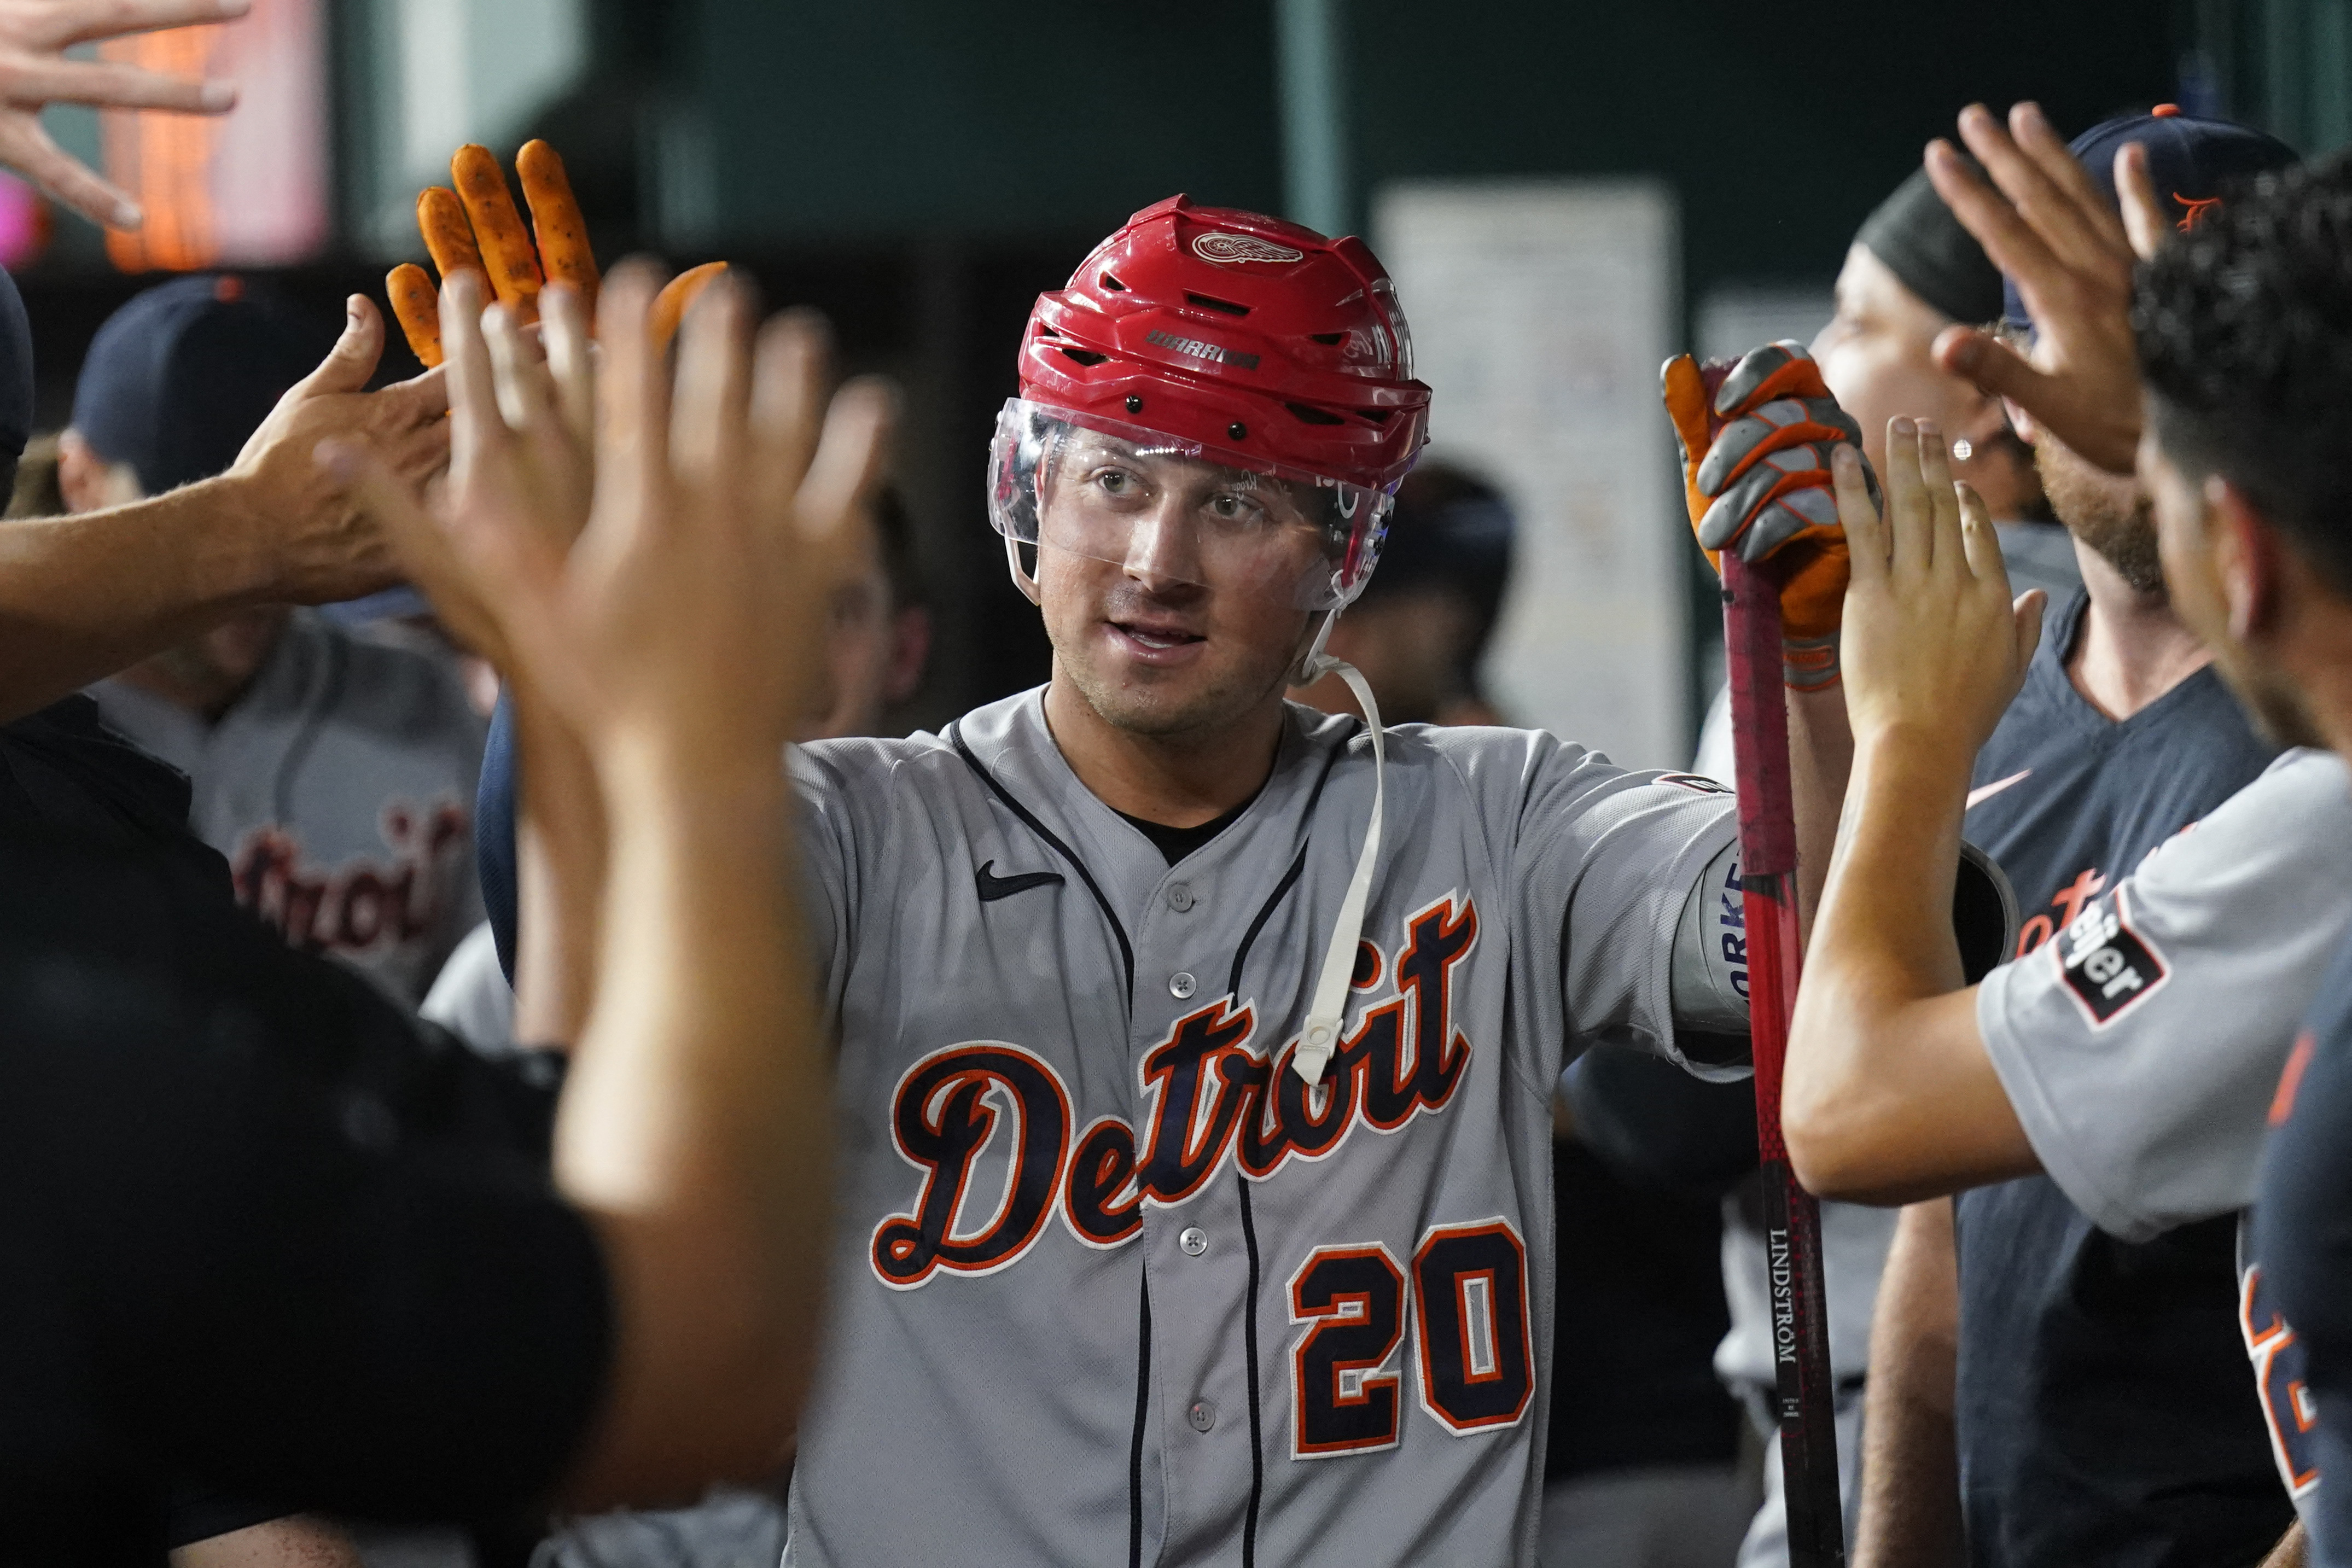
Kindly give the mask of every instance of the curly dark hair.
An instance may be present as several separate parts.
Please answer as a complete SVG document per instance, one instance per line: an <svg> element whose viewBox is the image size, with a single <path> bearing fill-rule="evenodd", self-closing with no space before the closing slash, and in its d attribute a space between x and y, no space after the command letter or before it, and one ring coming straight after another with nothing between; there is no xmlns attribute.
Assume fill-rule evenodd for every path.
<svg viewBox="0 0 2352 1568"><path fill-rule="evenodd" d="M2352 594L2352 154L2338 154L2314 164L2261 177L2140 267L2133 324L2157 437L2168 456L2192 476L2223 476L2297 544L2339 590Z"/></svg>

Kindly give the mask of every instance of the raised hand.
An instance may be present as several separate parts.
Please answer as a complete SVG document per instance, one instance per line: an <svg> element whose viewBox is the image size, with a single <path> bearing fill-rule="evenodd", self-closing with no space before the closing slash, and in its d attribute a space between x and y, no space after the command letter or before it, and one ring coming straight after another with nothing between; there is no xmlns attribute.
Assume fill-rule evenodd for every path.
<svg viewBox="0 0 2352 1568"><path fill-rule="evenodd" d="M1843 623L1846 709L1860 758L1873 743L1898 733L1958 748L1962 761L1972 758L2022 683L2037 641L2046 596L2036 589L2012 601L1994 525L1976 492L1951 480L1945 440L1933 426L1899 417L1889 422L1883 478L1884 516L1874 503L1857 452L1832 454L1837 504L1851 553L1851 575Z"/></svg>
<svg viewBox="0 0 2352 1568"><path fill-rule="evenodd" d="M138 33L229 19L246 15L251 0L0 0L0 162L19 172L57 200L100 225L135 229L144 216L131 196L59 148L40 123L40 110L51 101L216 115L234 107L237 96L231 83L175 78L121 63L68 59L64 52L70 46Z"/></svg>
<svg viewBox="0 0 2352 1568"><path fill-rule="evenodd" d="M441 298L455 424L451 483L437 517L415 503L377 459L347 446L332 454L394 534L415 581L558 711L602 763L649 747L718 769L759 758L768 767L822 686L821 633L829 594L854 569L862 498L877 478L892 400L878 384L854 383L828 401L824 329L804 313L777 318L753 337L750 291L730 279L716 286L686 322L675 375L649 325L660 281L649 266L620 267L603 289L593 441L583 422L591 400L584 310L573 312L563 286L546 289L545 359L532 352L504 309L481 310L482 284L469 273L454 274Z"/></svg>
<svg viewBox="0 0 2352 1568"><path fill-rule="evenodd" d="M320 441L339 437L366 441L379 453L388 476L415 494L446 465L449 444L444 378L438 371L372 392L364 390L377 369L385 338L382 316L363 296L352 296L343 333L319 368L286 393L247 442L224 479L256 555L265 562L270 599L299 602L327 602L372 591L394 580L390 547L339 476L319 468L312 455Z"/></svg>
<svg viewBox="0 0 2352 1568"><path fill-rule="evenodd" d="M420 234L443 282L467 271L482 277L520 327L537 320L540 291L548 284L564 284L580 294L588 320L594 321L600 277L583 215L560 155L546 141L534 139L517 152L516 168L532 221L527 234L495 155L478 143L462 146L451 159L452 189L436 186L420 193L416 211ZM434 281L422 267L404 262L386 276L387 297L417 360L429 369L441 363L446 351ZM720 261L694 268L669 281L650 315L656 346L667 348L691 302L729 267Z"/></svg>
<svg viewBox="0 0 2352 1568"><path fill-rule="evenodd" d="M1937 338L1934 352L1942 368L2015 403L2088 461L2116 474L2132 472L2143 417L2129 310L2134 259L2150 254L2165 230L2142 147L2129 143L2118 153L2115 176L2125 207L2120 214L2066 148L2038 107L2028 102L2012 109L2007 128L1981 105L1972 105L1960 115L1959 132L1992 181L1979 179L1946 141L1931 142L1925 162L1936 189L2000 269L2014 283L2035 325L2035 342L2025 356L1974 327L1949 327Z"/></svg>

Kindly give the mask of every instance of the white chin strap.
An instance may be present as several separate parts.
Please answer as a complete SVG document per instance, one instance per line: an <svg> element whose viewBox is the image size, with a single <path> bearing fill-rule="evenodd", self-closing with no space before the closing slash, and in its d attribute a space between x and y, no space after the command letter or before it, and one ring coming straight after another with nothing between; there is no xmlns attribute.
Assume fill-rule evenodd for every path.
<svg viewBox="0 0 2352 1568"><path fill-rule="evenodd" d="M1305 685L1334 674L1347 684L1368 721L1375 767L1375 794L1370 825L1321 966L1301 1040L1293 1056L1293 1066L1306 1083L1319 1083L1338 1046L1363 925L1370 888L1381 842L1384 802L1383 727L1368 682L1354 666L1321 652L1336 612L1327 621L1296 674L1305 677L1295 684Z"/></svg>

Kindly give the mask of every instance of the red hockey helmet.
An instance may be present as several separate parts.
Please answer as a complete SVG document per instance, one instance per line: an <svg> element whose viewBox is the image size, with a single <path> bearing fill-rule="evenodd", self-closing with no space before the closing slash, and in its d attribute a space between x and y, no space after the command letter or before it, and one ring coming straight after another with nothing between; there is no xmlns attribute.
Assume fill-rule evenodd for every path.
<svg viewBox="0 0 2352 1568"><path fill-rule="evenodd" d="M1088 256L1065 287L1038 298L1019 355L1021 391L1002 413L991 465L991 519L1011 543L1043 543L1122 563L1139 547L1180 576L1209 551L1243 563L1261 589L1309 610L1335 609L1353 600L1375 564L1391 494L1425 442L1429 389L1412 378L1410 337L1390 278L1359 238L1333 239L1259 214L1195 206L1181 194L1139 213ZM1123 476L1120 497L1067 488L1080 459L1178 459L1226 473L1234 482L1193 505L1168 507L1149 474ZM1305 556L1279 537L1286 524L1313 537ZM1189 535L1171 543L1165 535L1171 519L1191 518Z"/></svg>

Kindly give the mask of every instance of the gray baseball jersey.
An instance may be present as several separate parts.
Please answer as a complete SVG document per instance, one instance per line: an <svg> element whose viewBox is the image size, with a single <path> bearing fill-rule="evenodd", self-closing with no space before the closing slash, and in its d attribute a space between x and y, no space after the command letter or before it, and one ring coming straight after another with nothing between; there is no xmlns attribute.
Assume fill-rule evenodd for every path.
<svg viewBox="0 0 2352 1568"><path fill-rule="evenodd" d="M108 724L192 778L191 828L229 860L238 898L297 945L343 959L412 1008L421 1000L446 956L483 915L473 865L471 819L486 727L453 674L429 655L363 641L311 612L297 612L249 688L216 724L118 678L91 690Z"/></svg>
<svg viewBox="0 0 2352 1568"><path fill-rule="evenodd" d="M1550 1099L1565 1058L1605 1041L1680 1057L1670 1001L1672 937L1698 878L1736 832L1729 798L1705 779L1631 772L1540 733L1402 727L1388 734L1386 830L1341 1049L1311 1091L1289 1062L1369 818L1374 769L1361 725L1292 706L1271 779L1234 824L1176 865L1078 781L1053 742L1035 691L974 712L939 737L815 743L793 759L807 810L812 923L839 1021L840 1180L828 1327L798 1452L788 1565L965 1563L1529 1563L1534 1549L1551 1345Z"/></svg>
<svg viewBox="0 0 2352 1568"><path fill-rule="evenodd" d="M2056 938L1989 976L1978 990L1977 1019L1989 1054L2037 1155L2054 1182L2095 1225L2131 1242L2251 1203L2267 1111L2306 1006L2352 918L2352 800L2343 763L2329 752L2292 751L2189 831L2166 841L2118 885L2091 900Z"/></svg>

